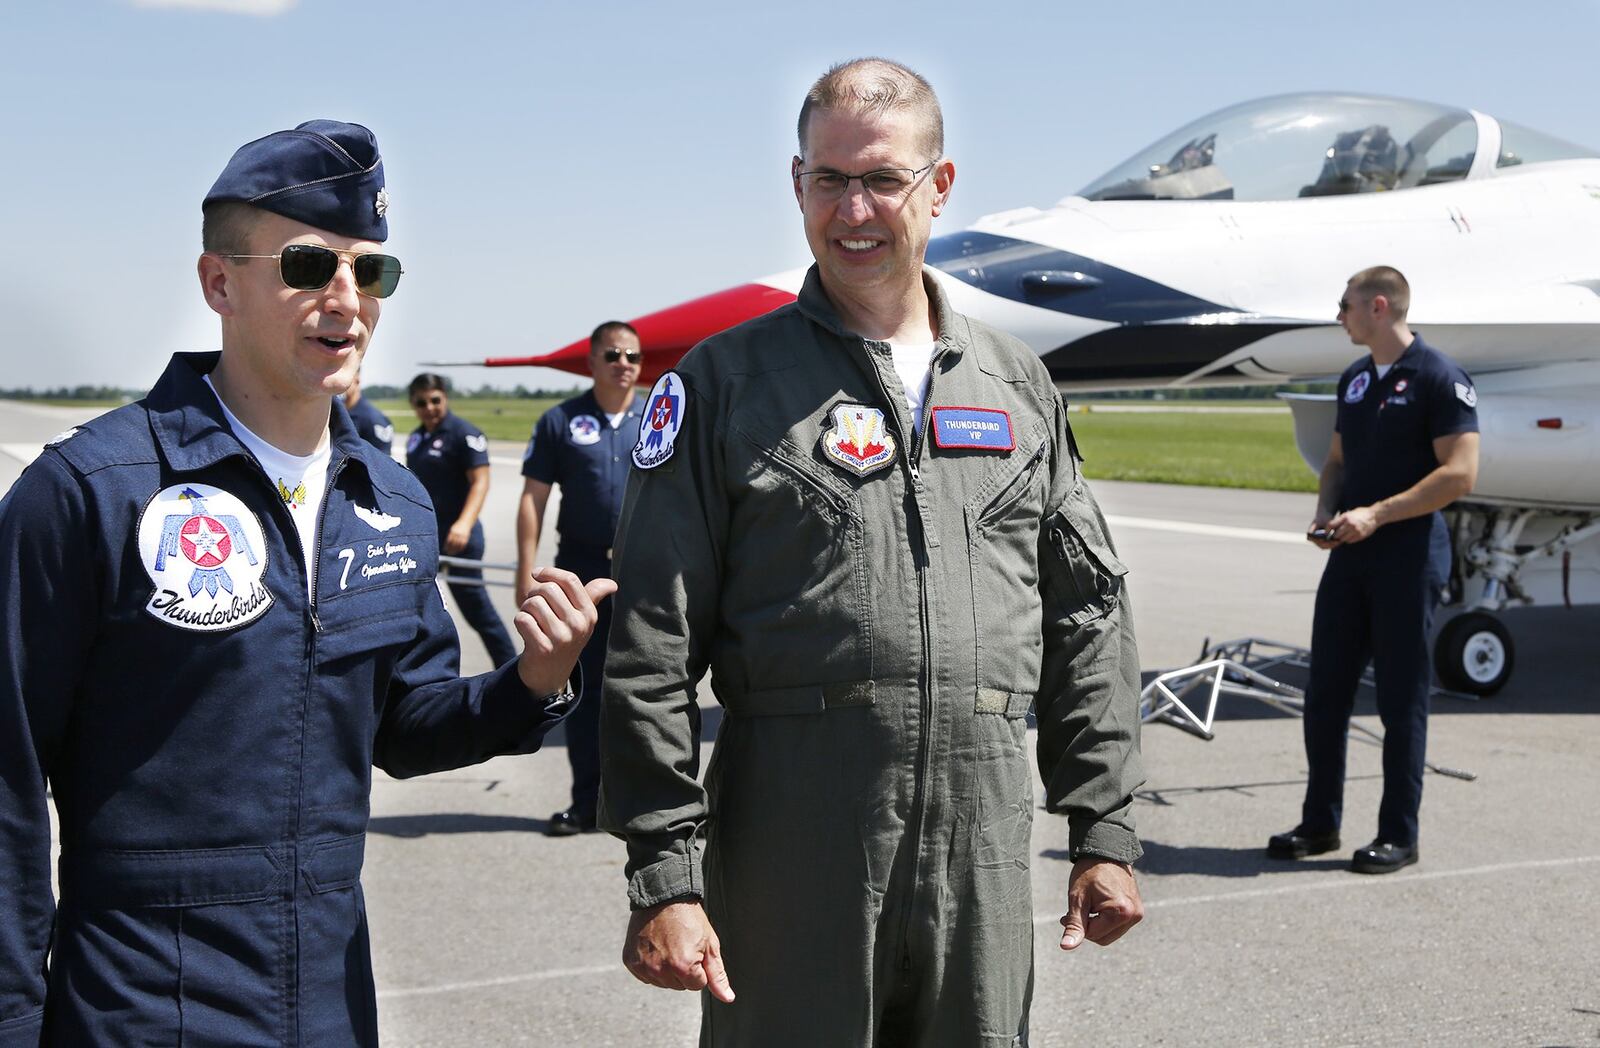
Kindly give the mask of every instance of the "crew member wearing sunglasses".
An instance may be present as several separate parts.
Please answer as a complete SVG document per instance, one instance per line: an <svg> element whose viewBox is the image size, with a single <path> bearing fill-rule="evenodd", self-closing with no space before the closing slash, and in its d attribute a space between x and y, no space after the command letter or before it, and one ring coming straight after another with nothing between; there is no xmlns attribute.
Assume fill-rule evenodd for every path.
<svg viewBox="0 0 1600 1048"><path fill-rule="evenodd" d="M434 373L421 373L411 381L408 394L419 423L406 442L406 463L432 497L441 548L446 555L481 562L485 548L485 533L479 517L491 484L487 437L477 427L451 412L446 378ZM452 565L447 568L450 591L462 615L480 636L492 664L500 666L514 657L515 649L483 584L480 568Z"/></svg>
<svg viewBox="0 0 1600 1048"><path fill-rule="evenodd" d="M561 488L556 565L586 580L612 577L611 549L628 477L631 447L637 442L645 401L636 389L642 365L641 341L634 327L622 321L608 321L596 327L590 338L589 367L594 380L591 389L548 410L535 426L521 469L525 478L517 516L518 580L529 586L547 506L554 485ZM567 752L573 777L570 807L551 815L546 831L550 836L567 836L595 830L600 771L599 744L599 708L611 601L599 604L599 623L581 658L583 699L566 725Z"/></svg>
<svg viewBox="0 0 1600 1048"><path fill-rule="evenodd" d="M376 1014L361 878L372 764L400 777L464 766L501 754L532 752L571 706L568 678L613 585L549 568L537 573L515 622L527 649L491 673L461 679L456 631L436 586L437 533L429 498L415 476L359 438L339 397L353 380L402 265L385 252L388 200L376 138L363 126L319 119L241 146L206 197L198 275L205 302L221 317L221 353L178 354L147 397L54 438L0 502L0 1037L0 1044L377 1045ZM52 892L50 798L60 819L59 906Z"/></svg>

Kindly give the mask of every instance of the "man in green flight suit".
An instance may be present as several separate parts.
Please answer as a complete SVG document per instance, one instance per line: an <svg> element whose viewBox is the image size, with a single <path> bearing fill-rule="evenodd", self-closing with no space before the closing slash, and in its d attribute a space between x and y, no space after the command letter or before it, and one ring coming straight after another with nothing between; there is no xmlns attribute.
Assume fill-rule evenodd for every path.
<svg viewBox="0 0 1600 1048"><path fill-rule="evenodd" d="M1067 814L1071 859L1061 947L1114 942L1143 916L1130 864L1140 856L1130 797L1142 782L1138 750L1138 662L1121 566L1077 463L1063 405L1038 357L1019 341L960 315L923 263L932 221L947 204L956 169L943 154L942 115L928 82L899 64L871 58L835 66L813 86L801 111L792 178L815 262L795 303L704 341L651 390L624 505L615 564L620 585L608 655L602 726L602 824L627 841L631 917L623 960L641 982L705 991L701 1043L714 1046L1025 1045L1032 984L1031 828L1035 799L1026 752L1026 713L1036 710L1047 809ZM698 780L700 718L694 686L708 668L725 715L703 789Z"/></svg>

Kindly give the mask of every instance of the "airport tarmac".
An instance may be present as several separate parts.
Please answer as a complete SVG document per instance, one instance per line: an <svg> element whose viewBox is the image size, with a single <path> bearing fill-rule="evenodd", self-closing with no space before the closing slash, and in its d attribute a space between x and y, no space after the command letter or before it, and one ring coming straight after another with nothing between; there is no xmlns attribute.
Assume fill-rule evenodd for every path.
<svg viewBox="0 0 1600 1048"><path fill-rule="evenodd" d="M1069 956L1056 949L1067 871L1064 822L1036 812L1033 857L1037 973L1032 1026L1033 1045L1579 1045L1600 1042L1600 826L1592 810L1600 788L1600 653L1597 609L1528 608L1506 615L1518 643L1518 673L1503 694L1480 702L1437 698L1428 752L1435 762L1476 772L1474 781L1428 776L1419 865L1385 878L1349 874L1346 855L1372 835L1381 780L1377 748L1352 742L1344 852L1292 864L1264 859L1265 837L1296 822L1305 773L1298 722L1249 700L1225 700L1212 742L1161 724L1145 729L1146 785L1137 798L1146 855L1137 868L1147 912L1145 923L1109 950L1087 944ZM621 844L600 834L555 841L540 835L547 815L566 805L567 768L558 734L542 753L403 782L375 776L365 882L385 1044L400 1046L571 1045L665 1046L694 1044L699 999L635 984L618 962L626 914ZM1309 515L1309 495L1108 483L1095 485L1127 564L1145 675L1192 661L1204 641L1254 636L1305 644L1322 556L1299 537ZM10 486L26 448L77 421L83 412L0 404L0 485ZM494 443L487 560L510 561L520 444ZM487 668L480 643L466 633L464 669ZM1357 719L1378 729L1368 696ZM718 720L708 698L707 744Z"/></svg>

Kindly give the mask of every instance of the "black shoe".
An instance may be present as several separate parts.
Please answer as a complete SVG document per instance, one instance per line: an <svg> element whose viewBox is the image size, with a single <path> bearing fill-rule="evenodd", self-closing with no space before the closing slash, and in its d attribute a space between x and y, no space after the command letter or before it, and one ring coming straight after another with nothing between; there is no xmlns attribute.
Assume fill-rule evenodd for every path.
<svg viewBox="0 0 1600 1048"><path fill-rule="evenodd" d="M1272 836L1269 840L1266 850L1268 857L1276 859L1298 859L1337 850L1342 844L1337 830L1321 833L1308 833L1299 826L1290 831Z"/></svg>
<svg viewBox="0 0 1600 1048"><path fill-rule="evenodd" d="M562 837L594 832L597 828L595 815L580 813L568 808L552 815L544 832L547 836Z"/></svg>
<svg viewBox="0 0 1600 1048"><path fill-rule="evenodd" d="M1404 846L1376 840L1369 845L1356 851L1352 857L1351 868L1353 872L1368 874L1382 874L1391 873L1418 862L1419 852L1416 845Z"/></svg>

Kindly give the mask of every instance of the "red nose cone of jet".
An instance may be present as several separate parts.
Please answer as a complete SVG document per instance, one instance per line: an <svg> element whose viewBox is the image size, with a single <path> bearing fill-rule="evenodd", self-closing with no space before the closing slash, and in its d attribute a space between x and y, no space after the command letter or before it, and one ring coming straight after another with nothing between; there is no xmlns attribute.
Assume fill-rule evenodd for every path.
<svg viewBox="0 0 1600 1048"><path fill-rule="evenodd" d="M761 283L749 283L698 298L629 321L638 332L644 355L639 382L649 384L674 367L685 353L700 341L746 320L754 318L795 300L791 293ZM556 368L582 375L588 375L589 340L583 338L541 357L493 358L484 362L488 366L534 365Z"/></svg>

